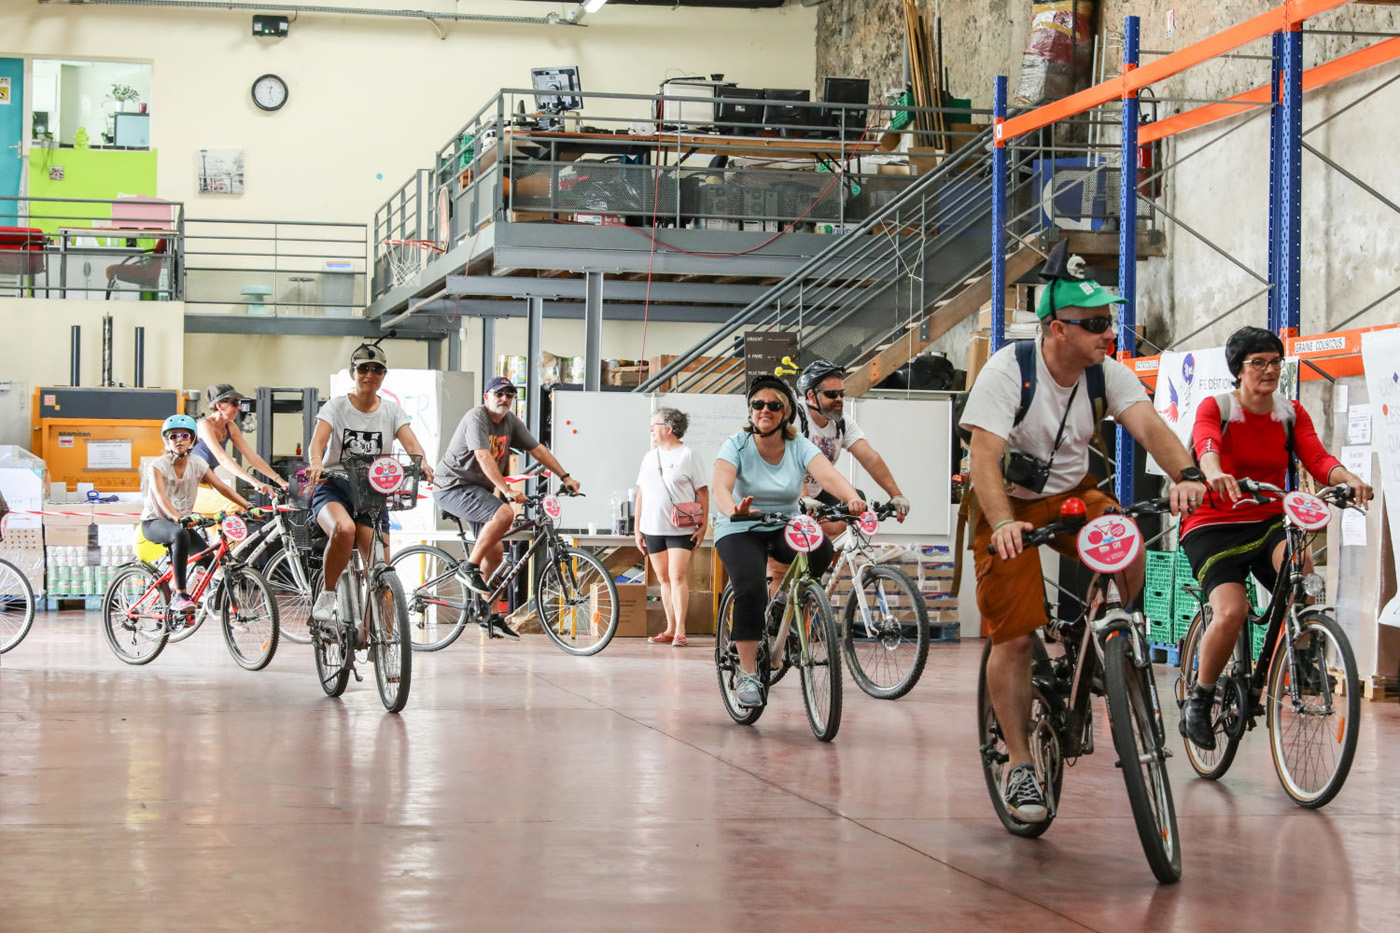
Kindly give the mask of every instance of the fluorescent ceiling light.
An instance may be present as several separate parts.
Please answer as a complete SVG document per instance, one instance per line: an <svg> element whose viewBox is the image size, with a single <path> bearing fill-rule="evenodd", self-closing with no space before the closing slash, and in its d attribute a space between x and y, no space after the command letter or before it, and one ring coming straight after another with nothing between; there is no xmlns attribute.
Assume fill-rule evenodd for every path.
<svg viewBox="0 0 1400 933"><path fill-rule="evenodd" d="M609 1L607 0L586 0L583 5L584 11L588 13L593 13L597 11Z"/></svg>

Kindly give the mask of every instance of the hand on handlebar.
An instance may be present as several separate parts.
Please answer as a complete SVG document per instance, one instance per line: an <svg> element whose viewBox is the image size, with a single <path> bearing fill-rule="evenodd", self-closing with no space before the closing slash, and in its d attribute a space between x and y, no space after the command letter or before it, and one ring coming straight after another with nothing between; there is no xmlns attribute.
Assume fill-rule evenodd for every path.
<svg viewBox="0 0 1400 933"><path fill-rule="evenodd" d="M180 517L177 521L179 525L185 528L193 528L202 526L203 516L196 514L191 514Z"/></svg>
<svg viewBox="0 0 1400 933"><path fill-rule="evenodd" d="M1237 503L1244 496L1239 483L1233 475L1222 472L1205 473L1206 484L1216 496L1224 497L1231 504Z"/></svg>
<svg viewBox="0 0 1400 933"><path fill-rule="evenodd" d="M747 496L736 504L731 517L746 516L750 513L754 497L752 496Z"/></svg>
<svg viewBox="0 0 1400 933"><path fill-rule="evenodd" d="M524 504L527 500L527 495L522 491L518 491L507 488L502 491L503 498L508 502L516 504Z"/></svg>
<svg viewBox="0 0 1400 933"><path fill-rule="evenodd" d="M1172 515L1189 514L1204 501L1207 490L1206 484L1188 481L1174 484L1169 495Z"/></svg>
<svg viewBox="0 0 1400 933"><path fill-rule="evenodd" d="M862 497L858 495L846 501L845 506L852 515L859 515L866 511L866 502Z"/></svg>
<svg viewBox="0 0 1400 933"><path fill-rule="evenodd" d="M889 501L889 505L895 509L896 518L898 522L903 523L909 512L911 507L909 500L901 494L893 497Z"/></svg>
<svg viewBox="0 0 1400 933"><path fill-rule="evenodd" d="M1014 520L1002 525L994 530L987 550L1005 560L1009 560L1019 555L1022 551L1024 546L1022 538L1023 534L1034 529L1034 525L1028 522Z"/></svg>

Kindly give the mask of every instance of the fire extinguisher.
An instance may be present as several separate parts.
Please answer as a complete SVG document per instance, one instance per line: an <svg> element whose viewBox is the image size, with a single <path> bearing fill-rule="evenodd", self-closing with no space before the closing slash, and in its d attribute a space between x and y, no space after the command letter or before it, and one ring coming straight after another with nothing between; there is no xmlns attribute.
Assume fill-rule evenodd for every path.
<svg viewBox="0 0 1400 933"><path fill-rule="evenodd" d="M1137 168L1138 191L1143 196L1152 199L1160 198L1162 191L1162 178L1156 175L1162 162L1161 157L1161 149L1162 141L1159 139L1138 147ZM1144 114L1140 120L1139 129L1156 121L1156 101L1149 101L1152 111L1151 115ZM1151 93L1145 88L1144 93Z"/></svg>

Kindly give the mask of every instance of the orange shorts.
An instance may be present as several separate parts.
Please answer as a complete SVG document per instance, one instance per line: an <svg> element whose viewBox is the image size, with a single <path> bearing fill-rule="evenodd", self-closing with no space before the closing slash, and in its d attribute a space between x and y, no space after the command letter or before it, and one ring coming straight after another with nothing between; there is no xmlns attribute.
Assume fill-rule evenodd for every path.
<svg viewBox="0 0 1400 933"><path fill-rule="evenodd" d="M973 547L976 577L976 600L982 619L982 633L998 644L1029 634L1046 623L1046 596L1038 547L1025 548L1016 558L1005 560L987 551L993 531L981 509L974 534ZM1085 502L1088 519L1096 518L1118 502L1113 496L1098 489L1092 476L1087 476L1075 489L1037 500L1010 499L1015 519L1039 526L1058 520L1060 505L1067 497L1078 497ZM1049 545L1066 557L1077 559L1077 549L1073 537L1059 536Z"/></svg>

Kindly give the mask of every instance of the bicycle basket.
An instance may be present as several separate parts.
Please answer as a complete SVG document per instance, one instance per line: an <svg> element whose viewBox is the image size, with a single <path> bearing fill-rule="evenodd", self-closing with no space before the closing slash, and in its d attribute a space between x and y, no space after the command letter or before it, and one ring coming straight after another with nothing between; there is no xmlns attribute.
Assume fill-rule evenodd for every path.
<svg viewBox="0 0 1400 933"><path fill-rule="evenodd" d="M311 540L316 526L309 509L297 509L283 513L289 533L294 543L299 549L311 549Z"/></svg>
<svg viewBox="0 0 1400 933"><path fill-rule="evenodd" d="M368 511L391 511L412 509L416 504L421 458L404 453L374 457L362 456L347 457L343 462L348 477L353 510L357 514Z"/></svg>

